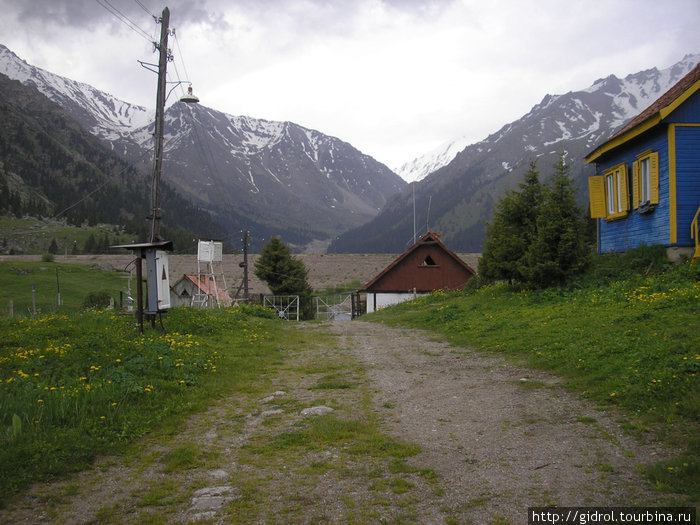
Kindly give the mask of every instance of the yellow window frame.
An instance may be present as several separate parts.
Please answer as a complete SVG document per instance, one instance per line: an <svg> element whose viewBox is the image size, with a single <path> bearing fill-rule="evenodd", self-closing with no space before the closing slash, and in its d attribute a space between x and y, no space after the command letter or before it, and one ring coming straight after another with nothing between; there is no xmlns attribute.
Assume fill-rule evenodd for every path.
<svg viewBox="0 0 700 525"><path fill-rule="evenodd" d="M603 172L605 198L606 220L612 220L624 217L627 215L629 208L629 195L628 172L627 163L621 163Z"/></svg>
<svg viewBox="0 0 700 525"><path fill-rule="evenodd" d="M655 205L659 203L659 153L650 150L637 156L637 160L633 164L633 175L632 179L633 185L633 189L632 193L633 199L633 208L637 209L643 204ZM643 164L648 161L648 185L647 199L644 198Z"/></svg>

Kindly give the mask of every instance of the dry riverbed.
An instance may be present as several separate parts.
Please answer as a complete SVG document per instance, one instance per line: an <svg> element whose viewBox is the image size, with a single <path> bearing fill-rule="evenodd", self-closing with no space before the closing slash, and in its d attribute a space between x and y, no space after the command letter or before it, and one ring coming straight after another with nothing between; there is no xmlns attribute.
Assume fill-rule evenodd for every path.
<svg viewBox="0 0 700 525"><path fill-rule="evenodd" d="M0 510L0 523L405 523L524 524L529 506L617 506L673 504L673 497L650 489L637 466L659 460L666 452L653 444L643 444L621 431L616 413L601 410L563 388L555 376L511 365L500 357L451 346L424 332L388 328L377 323L352 322L288 324L288 342L282 359L245 394L219 400L206 411L192 417L184 428L170 435L145 440L126 457L102 458L92 469L55 483L36 485L7 509Z"/></svg>

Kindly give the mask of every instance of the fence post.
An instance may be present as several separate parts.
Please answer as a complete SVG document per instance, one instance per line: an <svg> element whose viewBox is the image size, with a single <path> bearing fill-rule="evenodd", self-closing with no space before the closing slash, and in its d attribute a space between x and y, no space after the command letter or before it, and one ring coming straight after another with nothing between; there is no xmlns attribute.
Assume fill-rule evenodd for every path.
<svg viewBox="0 0 700 525"><path fill-rule="evenodd" d="M36 284L32 283L32 316L35 320L36 316L36 294L35 285Z"/></svg>

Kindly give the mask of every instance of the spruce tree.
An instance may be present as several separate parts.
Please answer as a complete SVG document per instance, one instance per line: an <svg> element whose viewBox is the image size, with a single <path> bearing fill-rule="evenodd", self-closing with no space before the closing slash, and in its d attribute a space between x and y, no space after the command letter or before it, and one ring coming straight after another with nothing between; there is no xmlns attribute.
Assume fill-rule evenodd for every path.
<svg viewBox="0 0 700 525"><path fill-rule="evenodd" d="M260 257L256 260L254 273L260 279L266 283L274 295L299 295L301 316L305 320L313 317L313 306L311 302L312 289L307 280L308 271L302 261L293 257L288 247L278 238L273 238L263 246Z"/></svg>
<svg viewBox="0 0 700 525"><path fill-rule="evenodd" d="M479 262L479 275L488 280L506 280L511 283L515 281L524 281L523 275L527 251L537 232L537 219L542 201L543 188L539 180L539 173L536 166L536 161L531 161L523 183L519 184L520 191L508 191L505 196L498 201L493 218L487 225L486 238L482 255Z"/></svg>
<svg viewBox="0 0 700 525"><path fill-rule="evenodd" d="M543 201L540 207L536 222L536 234L529 246L524 261L523 274L525 282L536 287L545 287L564 283L568 277L584 269L590 258L590 247L586 241L584 215L575 198L575 192L569 173L569 166L566 164L562 153L554 169L554 173L545 188Z"/></svg>

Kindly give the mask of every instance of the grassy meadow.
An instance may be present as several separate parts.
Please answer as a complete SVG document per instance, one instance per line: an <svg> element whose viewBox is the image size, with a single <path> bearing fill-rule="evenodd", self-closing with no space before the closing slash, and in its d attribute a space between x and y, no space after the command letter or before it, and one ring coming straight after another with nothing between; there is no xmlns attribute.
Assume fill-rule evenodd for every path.
<svg viewBox="0 0 700 525"><path fill-rule="evenodd" d="M35 308L38 316L60 313L69 314L81 312L83 303L88 294L96 292L105 292L113 298L118 308L121 292L126 292L128 281L128 274L116 271L103 271L89 266L51 262L21 262L0 262L0 317L7 317L10 312L10 301L13 302L14 317L32 317ZM61 304L57 306L57 298L60 291ZM135 283L132 283L132 293L135 293ZM34 291L34 299L32 299L32 287Z"/></svg>
<svg viewBox="0 0 700 525"><path fill-rule="evenodd" d="M235 392L254 392L263 377L285 359L283 348L294 343L294 338L312 338L313 322L304 329L279 321L273 313L255 306L222 310L172 309L164 319L166 331L149 329L139 336L132 317L113 311L82 310L84 295L98 289L118 294L125 284L122 274L53 263L1 263L2 304L0 316L0 504L35 481L48 480L88 467L98 455L124 452L146 434L174 432L190 415ZM367 320L434 331L452 343L503 354L529 366L549 370L565 379L568 387L602 408L614 406L621 410L623 427L630 433L668 443L681 451L674 459L648 468L646 473L659 490L685 493L696 500L700 494L699 382L700 360L700 265L669 265L658 250L649 248L622 255L597 257L588 274L564 287L533 291L510 285L472 285L463 292L438 292L367 316ZM380 452L395 459L416 453L409 445L393 442L380 433L369 413L359 420L344 420L332 415L319 419L316 425L251 445L251 455L268 459L274 451L313 450L328 440L341 441L370 458ZM6 317L7 298L24 296L29 283L48 291L37 318L16 313L28 309L15 299L15 318ZM339 363L315 388L352 391L353 384ZM58 267L64 305L57 310L52 304Z"/></svg>
<svg viewBox="0 0 700 525"><path fill-rule="evenodd" d="M277 347L269 329L270 323L279 323L271 312L254 306L227 310L174 309L167 317L165 324L171 331L148 330L141 336L136 329L133 316L121 316L112 311L49 315L33 319L0 319L3 338L0 344L0 494L7 498L36 480L46 480L87 467L97 455L123 451L128 444L153 430L174 427L194 411L204 408L213 399L250 384L275 354Z"/></svg>

